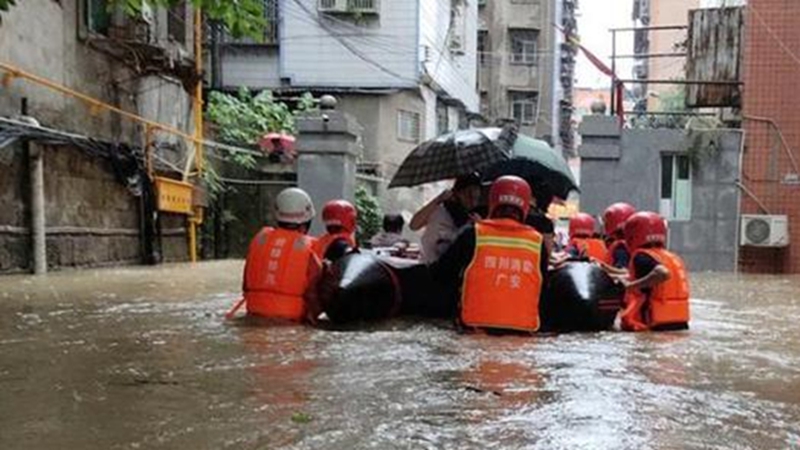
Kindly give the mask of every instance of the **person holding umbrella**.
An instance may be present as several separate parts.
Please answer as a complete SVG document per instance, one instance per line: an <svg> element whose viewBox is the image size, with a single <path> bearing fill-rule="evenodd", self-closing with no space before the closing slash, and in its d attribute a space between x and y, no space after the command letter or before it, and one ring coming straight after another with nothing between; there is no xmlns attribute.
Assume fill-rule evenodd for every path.
<svg viewBox="0 0 800 450"><path fill-rule="evenodd" d="M409 226L412 231L417 231L423 228L425 229L421 238L422 261L429 264L435 261L446 251L456 238L460 230L481 216L474 215L473 211L478 205L480 199L481 179L477 174L471 174L456 179L452 189L446 190L423 207L413 216Z"/></svg>
<svg viewBox="0 0 800 450"><path fill-rule="evenodd" d="M502 128L483 128L460 130L442 135L418 145L403 161L389 184L389 188L410 187L445 180L457 180L452 189L441 194L416 213L410 224L410 228L415 231L426 228L422 239L422 257L425 262L435 261L453 241L459 229L470 222L472 211L478 204L480 197L481 178L477 175L488 167L509 158L509 152L517 137L516 127L509 126Z"/></svg>

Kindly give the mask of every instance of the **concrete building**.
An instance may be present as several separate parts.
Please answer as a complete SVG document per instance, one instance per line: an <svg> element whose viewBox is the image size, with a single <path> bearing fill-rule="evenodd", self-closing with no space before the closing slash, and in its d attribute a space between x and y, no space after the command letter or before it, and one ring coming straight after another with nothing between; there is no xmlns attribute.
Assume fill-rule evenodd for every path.
<svg viewBox="0 0 800 450"><path fill-rule="evenodd" d="M141 188L148 188L140 178L125 180L120 169L123 160L136 165L136 152L130 148L143 143L142 126L18 75L8 67L43 78L140 116L191 133L192 114L190 90L200 78L193 66L191 8L183 4L169 10L146 8L138 18L107 10L108 2L96 0L32 0L18 3L4 13L0 33L0 62L7 67L0 71L0 136L0 224L0 274L34 268L33 241L47 239L44 247L50 267L115 264L150 260L153 251L144 249L145 224L152 220L152 210L145 209ZM161 244L159 259L185 259L187 255L184 217L162 213L158 221ZM155 133L156 153L169 152L179 160L185 159L187 147L181 139L164 133ZM30 128L4 120L22 115L24 109L43 126ZM40 225L44 234L35 236Z"/></svg>
<svg viewBox="0 0 800 450"><path fill-rule="evenodd" d="M738 185L739 163L743 146L743 133L739 130L693 131L669 129L620 129L614 117L598 115L585 116L580 128L582 144L579 150L581 158L581 209L593 215L600 215L609 204L620 201L629 202L639 209L659 212L669 220L669 247L684 258L691 271L735 271L738 254L738 236L740 191Z"/></svg>
<svg viewBox="0 0 800 450"><path fill-rule="evenodd" d="M230 90L246 87L255 90L269 89L285 99L309 91L315 94L334 94L338 100L338 109L354 116L363 127L362 140L364 149L358 163L361 170L389 179L405 156L419 143L442 133L467 126L471 116L478 112L478 95L476 91L477 2L464 0L271 0L266 3L273 23L263 44L225 39L213 53L217 54L214 85L219 89ZM398 199L409 210L420 203L422 197L415 189L391 193L385 200L390 209Z"/></svg>
<svg viewBox="0 0 800 450"><path fill-rule="evenodd" d="M689 10L699 8L702 0L634 0L634 23L638 27L687 26ZM683 45L686 40L687 34L685 29L673 30L637 30L634 34L634 55L661 55L675 53L684 53ZM635 59L633 78L659 80L685 79L685 57L655 57ZM637 100L637 110L656 111L662 109L662 99L681 94L681 86L666 84L641 84L635 89Z"/></svg>
<svg viewBox="0 0 800 450"><path fill-rule="evenodd" d="M800 180L800 115L798 111L800 92L796 87L800 76L800 7L781 0L749 0L746 7L744 49L743 127L747 137L743 162L742 181L749 193L743 197L741 206L743 214L761 214L784 215L788 220L788 246L772 248L743 247L740 264L744 271L778 273L800 273Z"/></svg>
<svg viewBox="0 0 800 450"><path fill-rule="evenodd" d="M572 148L572 90L575 50L569 45L564 45L562 35L552 24L557 23L568 32L575 32L576 26L575 16L576 2L572 0L513 0L493 1L479 1L478 59L479 87L481 102L481 113L491 123L514 121L519 125L522 133L550 141L558 148L564 147L569 155Z"/></svg>

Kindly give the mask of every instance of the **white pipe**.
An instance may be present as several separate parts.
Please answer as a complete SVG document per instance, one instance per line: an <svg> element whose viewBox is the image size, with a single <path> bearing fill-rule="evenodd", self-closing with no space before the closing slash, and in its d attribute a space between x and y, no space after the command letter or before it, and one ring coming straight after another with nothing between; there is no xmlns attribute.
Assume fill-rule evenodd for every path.
<svg viewBox="0 0 800 450"><path fill-rule="evenodd" d="M34 274L41 275L47 273L46 244L45 219L45 196L44 192L43 153L43 148L34 143L30 143L28 151L30 176L31 228L33 267Z"/></svg>

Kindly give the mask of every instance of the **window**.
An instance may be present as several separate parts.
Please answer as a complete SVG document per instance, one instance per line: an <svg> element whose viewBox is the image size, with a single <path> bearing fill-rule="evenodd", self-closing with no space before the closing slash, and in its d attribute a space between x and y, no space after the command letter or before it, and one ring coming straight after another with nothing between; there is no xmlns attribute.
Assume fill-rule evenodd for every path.
<svg viewBox="0 0 800 450"><path fill-rule="evenodd" d="M660 213L669 220L689 220L691 215L691 178L690 161L687 155L667 154L661 156L661 182L660 205Z"/></svg>
<svg viewBox="0 0 800 450"><path fill-rule="evenodd" d="M528 125L536 123L537 115L538 93L534 92L516 91L509 91L509 95L510 113L516 122L523 125Z"/></svg>
<svg viewBox="0 0 800 450"><path fill-rule="evenodd" d="M509 29L511 64L521 64L532 65L536 63L536 56L538 36L538 31L529 29Z"/></svg>
<svg viewBox="0 0 800 450"><path fill-rule="evenodd" d="M489 45L489 36L487 30L478 30L477 50L479 59L479 65L485 65L488 59Z"/></svg>
<svg viewBox="0 0 800 450"><path fill-rule="evenodd" d="M80 4L82 11L82 23L85 31L96 34L108 35L110 24L111 26L111 13L107 0L83 0Z"/></svg>
<svg viewBox="0 0 800 450"><path fill-rule="evenodd" d="M186 45L186 34L187 30L186 26L187 14L186 1L181 1L168 9L168 13L167 28L169 37L175 41L182 44Z"/></svg>
<svg viewBox="0 0 800 450"><path fill-rule="evenodd" d="M398 112L397 134L398 140L413 142L419 142L420 134L420 114L408 111L400 110Z"/></svg>
<svg viewBox="0 0 800 450"><path fill-rule="evenodd" d="M446 105L440 101L437 101L436 110L437 136L449 132L449 124L448 109Z"/></svg>
<svg viewBox="0 0 800 450"><path fill-rule="evenodd" d="M279 32L278 0L263 0L263 8L265 23L264 34L263 41L259 42L247 37L236 39L230 36L226 36L226 41L235 44L251 44L255 45L264 44L269 45L278 44Z"/></svg>

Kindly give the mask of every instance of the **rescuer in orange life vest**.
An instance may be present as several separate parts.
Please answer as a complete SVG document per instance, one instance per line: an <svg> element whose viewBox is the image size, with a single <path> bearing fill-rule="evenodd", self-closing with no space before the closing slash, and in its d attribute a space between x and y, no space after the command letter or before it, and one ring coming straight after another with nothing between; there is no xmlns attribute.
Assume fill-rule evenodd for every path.
<svg viewBox="0 0 800 450"><path fill-rule="evenodd" d="M516 176L502 176L492 184L489 194L489 218L468 226L461 232L454 243L431 268L433 278L443 288L460 287L460 292L453 290L447 292L453 299L453 306L458 305L459 323L467 328L472 328L534 332L539 329L539 298L547 268L548 257L544 248L542 234L522 222L529 212L532 195L528 182Z"/></svg>
<svg viewBox="0 0 800 450"><path fill-rule="evenodd" d="M595 219L591 215L584 213L578 213L570 219L569 230L570 242L565 251L572 257L588 257L594 260L601 261L605 261L607 254L607 250L605 244L601 239L594 237L595 233L596 223Z"/></svg>
<svg viewBox="0 0 800 450"><path fill-rule="evenodd" d="M316 255L322 260L336 261L347 253L348 250L357 247L355 233L357 226L357 211L354 205L347 201L343 200L334 200L325 204L322 211L322 219L327 232L318 238L313 248Z"/></svg>
<svg viewBox="0 0 800 450"><path fill-rule="evenodd" d="M687 329L690 317L689 310L689 287L687 273L682 259L665 249L667 230L666 221L659 215L652 212L640 212L631 216L624 225L624 232L626 241L632 254L629 270L631 281L623 281L626 287L625 308L620 314L622 329L628 331L660 330L678 330Z"/></svg>
<svg viewBox="0 0 800 450"><path fill-rule="evenodd" d="M320 312L315 308L309 308L304 296L321 274L321 262L312 249L315 239L307 235L311 222L315 215L313 203L306 192L297 188L288 188L279 193L275 200L278 228L266 227L257 233L249 247L244 272L243 283L244 299L226 315L230 318L243 302L246 306L248 314L271 318L286 319L296 321L308 320L313 323Z"/></svg>

